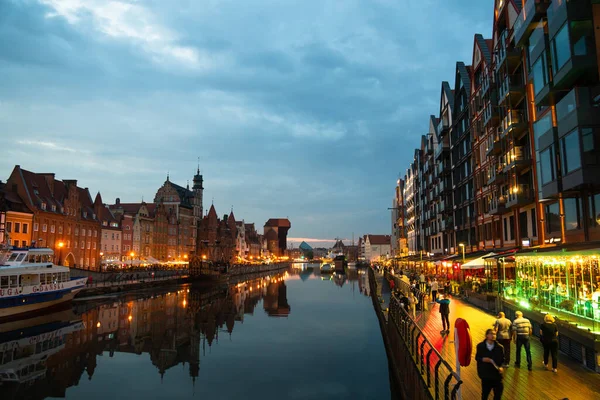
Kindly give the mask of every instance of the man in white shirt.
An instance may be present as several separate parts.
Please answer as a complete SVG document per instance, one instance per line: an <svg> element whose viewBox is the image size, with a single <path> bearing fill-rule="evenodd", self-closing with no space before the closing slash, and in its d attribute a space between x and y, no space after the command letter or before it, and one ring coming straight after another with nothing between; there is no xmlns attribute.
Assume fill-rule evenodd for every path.
<svg viewBox="0 0 600 400"><path fill-rule="evenodd" d="M515 367L520 367L521 349L524 346L525 348L529 372L532 370L532 360L530 344L530 336L532 333L532 327L530 321L522 316L524 315L520 310L515 313L516 318L513 322L512 326L513 334L513 339L516 339L516 358Z"/></svg>

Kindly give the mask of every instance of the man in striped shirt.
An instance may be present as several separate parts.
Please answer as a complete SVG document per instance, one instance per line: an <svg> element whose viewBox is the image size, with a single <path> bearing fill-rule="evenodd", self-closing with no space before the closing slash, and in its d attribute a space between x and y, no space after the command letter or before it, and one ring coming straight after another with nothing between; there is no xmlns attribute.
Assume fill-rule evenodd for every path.
<svg viewBox="0 0 600 400"><path fill-rule="evenodd" d="M516 318L513 322L512 326L513 334L513 341L516 337L516 358L515 367L520 367L521 351L521 347L525 348L529 372L532 370L532 360L530 344L530 336L532 333L532 327L530 321L522 316L523 314L520 310L515 313Z"/></svg>

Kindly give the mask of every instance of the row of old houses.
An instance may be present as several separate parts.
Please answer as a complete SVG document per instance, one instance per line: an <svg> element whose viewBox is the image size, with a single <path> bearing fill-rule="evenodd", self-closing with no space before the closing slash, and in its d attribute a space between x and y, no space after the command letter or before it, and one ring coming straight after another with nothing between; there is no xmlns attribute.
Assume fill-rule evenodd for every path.
<svg viewBox="0 0 600 400"><path fill-rule="evenodd" d="M395 252L397 256L454 254L459 252L494 251L559 243L562 247L572 243L600 241L600 83L599 79L600 37L600 4L591 0L572 1L558 0L496 0L493 12L493 31L491 39L476 33L473 40L472 58L469 63L457 62L452 81L440 83L439 110L427 120L428 130L421 138L412 161L397 183L393 204L392 229Z"/></svg>
<svg viewBox="0 0 600 400"><path fill-rule="evenodd" d="M193 186L180 186L171 181L169 176L156 193L153 202L122 203L118 197L113 205L105 203L99 193L92 197L90 190L79 186L77 180L58 180L53 173L37 173L26 170L16 165L6 183L0 183L0 242L16 247L48 247L54 249L58 264L85 269L100 270L102 265L119 264L143 264L184 263L194 254L201 254L208 259L223 261L253 258L269 255L281 256L285 252L287 232L291 226L287 219L271 219L264 225L264 234L259 234L254 224L236 220L233 211L219 218L213 204L205 214L203 206L203 178L198 167L193 179Z"/></svg>

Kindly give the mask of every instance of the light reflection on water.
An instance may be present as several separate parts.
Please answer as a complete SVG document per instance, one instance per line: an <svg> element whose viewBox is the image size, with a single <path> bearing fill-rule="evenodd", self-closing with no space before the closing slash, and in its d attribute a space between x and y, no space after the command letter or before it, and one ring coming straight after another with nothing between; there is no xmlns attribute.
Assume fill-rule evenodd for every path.
<svg viewBox="0 0 600 400"><path fill-rule="evenodd" d="M102 303L78 302L75 307L31 320L0 325L0 372L6 375L0 389L0 400L59 398L75 399L162 398L265 399L388 399L390 395L387 361L377 321L367 291L366 277L351 269L346 276L319 275L317 268L295 269L233 285L208 288L187 285L141 295L129 295L106 299Z"/></svg>

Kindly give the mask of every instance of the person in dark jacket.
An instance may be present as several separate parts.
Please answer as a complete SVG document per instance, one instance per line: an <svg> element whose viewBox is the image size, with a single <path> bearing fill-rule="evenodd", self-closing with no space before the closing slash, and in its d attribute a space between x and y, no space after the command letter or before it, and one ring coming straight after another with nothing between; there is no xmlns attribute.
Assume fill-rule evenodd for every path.
<svg viewBox="0 0 600 400"><path fill-rule="evenodd" d="M558 329L553 318L550 314L546 314L544 318L544 323L540 327L540 335L544 350L543 357L544 366L548 368L549 355L551 354L552 358L552 368L553 372L557 373L557 361L559 344L558 337Z"/></svg>
<svg viewBox="0 0 600 400"><path fill-rule="evenodd" d="M493 328L486 331L486 339L477 345L475 358L477 362L477 371L482 383L482 400L486 400L493 389L494 392L494 400L500 400L503 392L503 371L502 366L504 362L504 350L501 344L496 341L496 334Z"/></svg>
<svg viewBox="0 0 600 400"><path fill-rule="evenodd" d="M443 334L447 334L451 331L449 330L450 326L449 317L450 310L449 306L450 304L450 300L441 295L437 295L438 298L434 299L436 303L440 304L439 311L441 315L443 330L439 333Z"/></svg>

